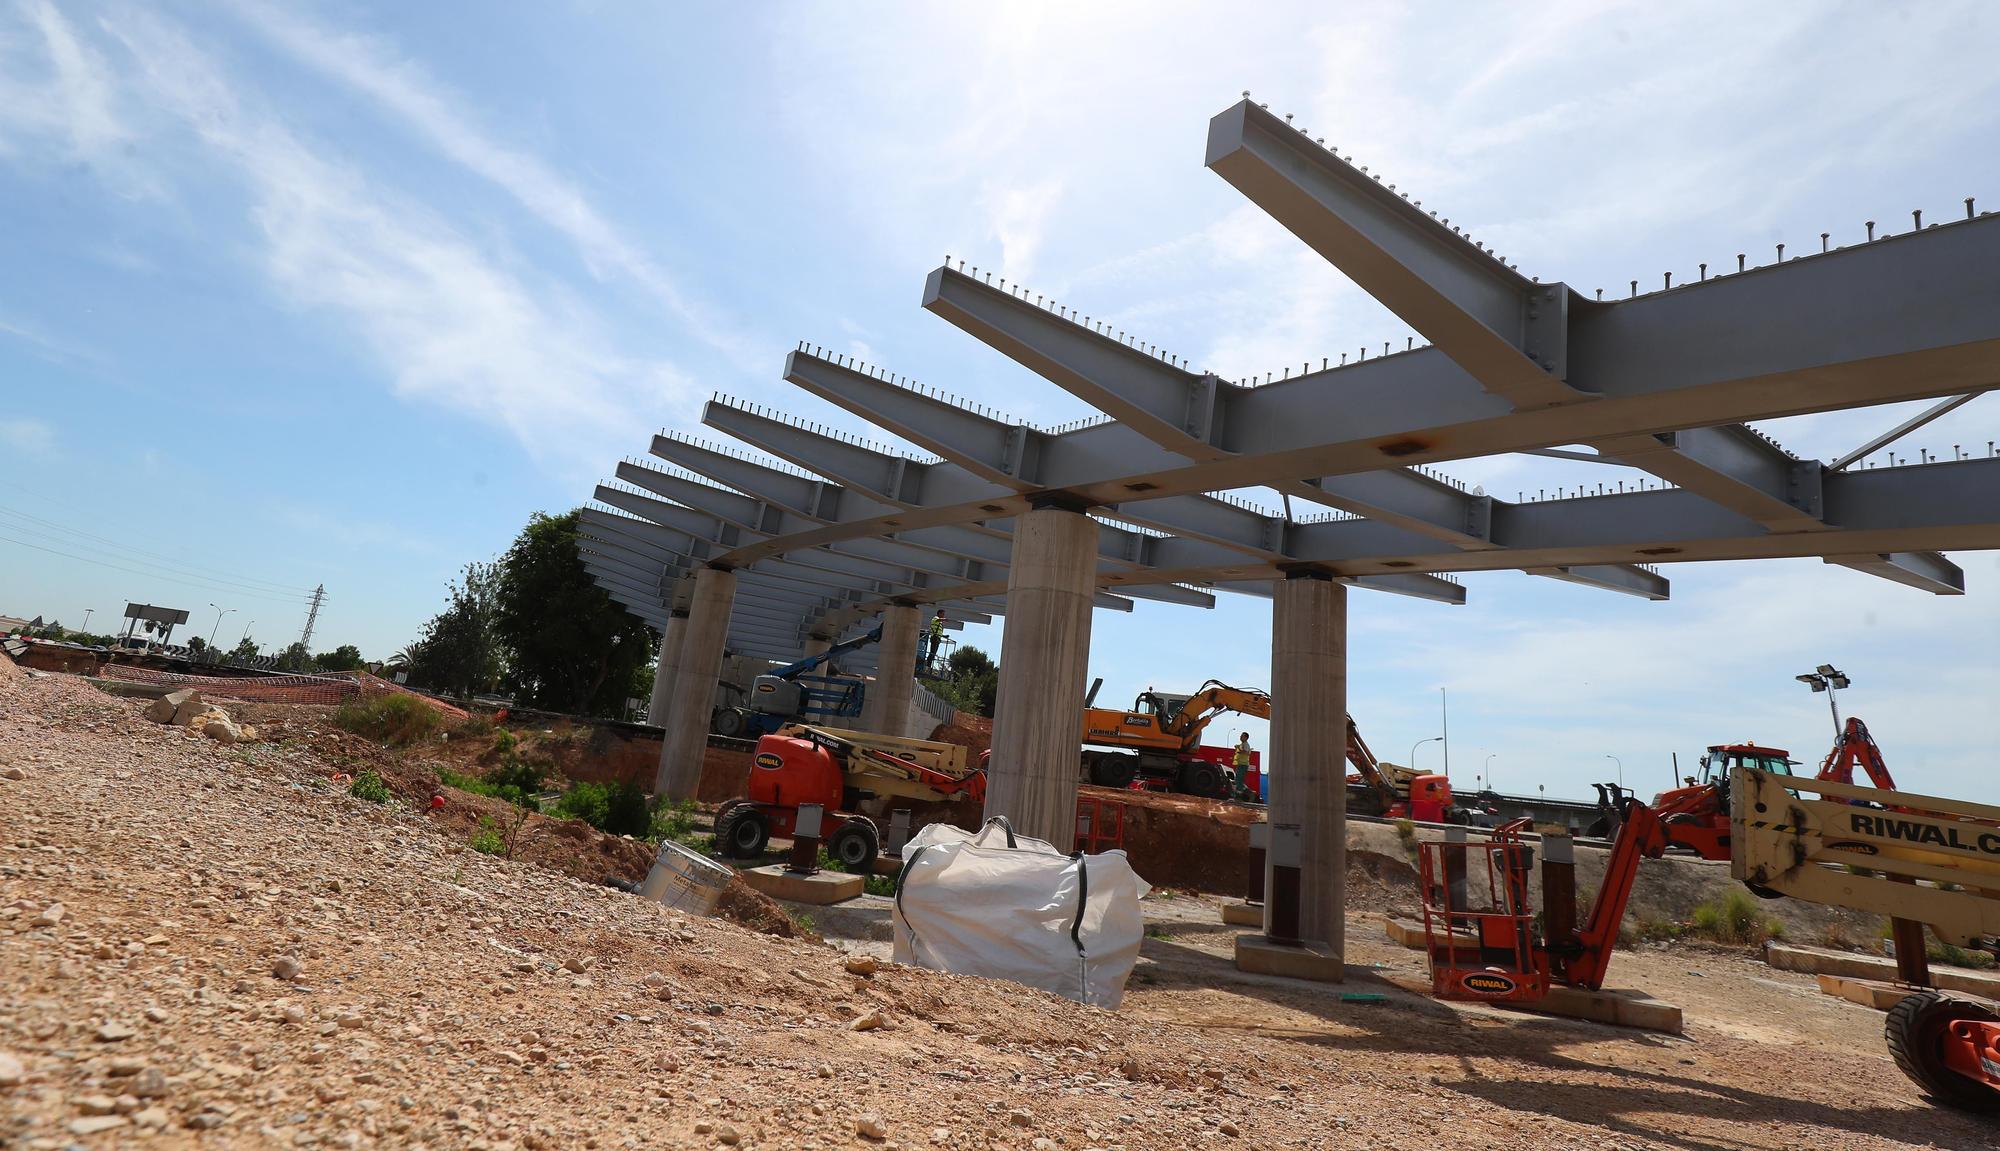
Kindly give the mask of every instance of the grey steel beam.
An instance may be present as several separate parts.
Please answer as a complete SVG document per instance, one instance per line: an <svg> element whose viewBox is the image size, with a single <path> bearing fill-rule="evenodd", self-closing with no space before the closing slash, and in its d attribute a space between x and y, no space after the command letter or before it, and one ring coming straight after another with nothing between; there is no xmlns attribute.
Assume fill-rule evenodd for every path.
<svg viewBox="0 0 2000 1151"><path fill-rule="evenodd" d="M1693 428L1655 436L1615 437L1595 442L1599 451L1755 520L1774 531L1824 530L1820 494L1823 464L1816 460L1798 460L1747 426L1734 424L1705 428Z"/></svg>
<svg viewBox="0 0 2000 1151"><path fill-rule="evenodd" d="M1298 526L1291 539L1297 560L1329 564L1337 571L1375 571L1407 565L1425 571L1460 571L1612 563L1815 557L1855 558L1925 551L2000 549L2000 457L1827 474L1823 491L1831 531L1777 534L1694 493L1672 489L1504 505L1494 530L1505 551L1444 554L1422 538L1361 520Z"/></svg>
<svg viewBox="0 0 2000 1151"><path fill-rule="evenodd" d="M1206 164L1481 380L1502 388L1532 380L1507 353L1581 392L1609 397L1669 396L1753 380L1768 391L1855 387L1834 406L1886 402L1920 381L1924 395L1943 395L1991 385L1993 357L2000 340L2000 281L1991 272L2000 253L2000 218L1977 217L1813 254L1614 301L1590 301L1558 285L1532 284L1376 179L1372 178L1246 99L1211 120ZM1728 419L1682 418L1682 428L1727 423ZM1536 318L1514 310L1522 303L1546 305Z"/></svg>
<svg viewBox="0 0 2000 1151"><path fill-rule="evenodd" d="M947 411L922 411L922 396L849 371L845 377L808 364L791 379L844 406L854 407L834 394L871 395L884 410L903 413L901 435L957 460L978 452L1024 467L1066 454L1115 458L1135 473L1166 465L1160 451L1192 460L1219 460L1235 446L1225 430L1232 410L1268 403L1245 388L1207 373L1196 373L1078 324L1024 298L943 267L927 280L924 306L1017 361L1114 416L1121 422L1050 435L1021 428L1002 453L993 451L995 428ZM1474 499L1449 484L1406 468L1368 474L1365 485L1336 478L1303 482L1282 478L1269 481L1287 495L1482 547ZM1059 470L1036 467L1021 477L1051 485L1069 477Z"/></svg>
<svg viewBox="0 0 2000 1151"><path fill-rule="evenodd" d="M1934 594L1947 595L1965 594L1963 569L1935 551L1913 552L1878 553L1858 556L1826 556L1824 562L1864 572Z"/></svg>
<svg viewBox="0 0 2000 1151"><path fill-rule="evenodd" d="M804 530L823 522L753 496L646 467L643 479L626 477L631 481L672 501L766 535L784 535ZM969 559L958 553L907 544L891 539L868 539L828 546L833 552L947 577L974 580L1004 573L1004 563L995 572L991 561Z"/></svg>
<svg viewBox="0 0 2000 1151"><path fill-rule="evenodd" d="M896 511L879 522L898 531L898 539L915 540L917 530L933 526L934 501L948 508L969 493L977 493L974 512L998 530L1005 530L1012 515L1033 505L1036 496L983 480L951 461L928 463L895 456L854 441L831 438L761 410L711 400L704 408L704 422L763 450L830 477L881 502L896 505ZM1144 567L1148 537L1099 524L1100 571ZM868 487L868 476L893 476L893 490ZM1218 565L1232 559L1232 549L1216 546L1208 550ZM830 525L793 537L808 540L824 532L838 532L842 525ZM934 522L945 523L964 518L952 512Z"/></svg>
<svg viewBox="0 0 2000 1151"><path fill-rule="evenodd" d="M1845 359L1857 362L1927 350L1947 361L1960 340L1992 340L1992 321L1977 315L1979 294L1994 295L1993 278L1961 264L1960 240L1991 247L2000 237L1990 228L1883 260L1857 248L1732 276L1608 304L1581 300L1561 286L1530 283L1414 206L1262 109L1245 101L1214 119L1210 134L1210 165L1489 387L1513 397L1521 358L1496 353L1494 338L1530 352L1541 367L1588 393L1627 396L1700 382L1757 377L1762 387L1783 373L1814 375ZM1746 426L1726 425L1591 440L1600 451L1740 512L1776 531L1820 531L1818 461L1798 461ZM1937 274L1919 276L1941 315L1912 326L1886 317L1877 275L1909 279L1918 265L1932 265ZM1953 298L1937 279L1972 286L1974 300ZM1852 332L1804 299L1847 312ZM1516 399L1524 407L1565 398ZM1662 359L1683 369L1662 371Z"/></svg>
<svg viewBox="0 0 2000 1151"><path fill-rule="evenodd" d="M908 567L853 555L849 551L828 547L794 554L790 557L794 562L861 579L918 586L927 582L926 575L935 573L913 571ZM705 524L713 534L707 537L719 543L769 538L776 532L739 527L731 521L699 510L661 501L641 514L671 526L681 526L682 520L692 524ZM658 471L630 462L620 462L615 470L618 479L659 495L703 485L690 485ZM954 579L967 579L967 573L962 570L945 574ZM805 524L787 525L796 531ZM971 578L980 578L980 573L972 573ZM659 516L673 516L671 521Z"/></svg>
<svg viewBox="0 0 2000 1151"><path fill-rule="evenodd" d="M737 528L711 516L636 493L599 484L594 497L688 535L694 542L712 544L715 551L765 541L771 537ZM926 586L929 581L924 575L818 549L790 552L783 568L764 565L758 569L800 578L799 569L816 569L825 573L824 582L887 593L895 589L912 589ZM711 563L719 562L712 554L707 557Z"/></svg>
<svg viewBox="0 0 2000 1151"><path fill-rule="evenodd" d="M1573 403L1588 398L1562 381L1570 375L1565 357L1571 294L1565 286L1534 284L1470 240L1430 218L1407 198L1348 164L1282 120L1246 99L1215 117L1209 127L1206 165L1472 373L1484 385L1519 409Z"/></svg>
<svg viewBox="0 0 2000 1151"><path fill-rule="evenodd" d="M1612 590L1654 601L1663 601L1670 598L1669 580L1646 568L1634 565L1614 565L1596 564L1527 569L1533 574L1606 590Z"/></svg>

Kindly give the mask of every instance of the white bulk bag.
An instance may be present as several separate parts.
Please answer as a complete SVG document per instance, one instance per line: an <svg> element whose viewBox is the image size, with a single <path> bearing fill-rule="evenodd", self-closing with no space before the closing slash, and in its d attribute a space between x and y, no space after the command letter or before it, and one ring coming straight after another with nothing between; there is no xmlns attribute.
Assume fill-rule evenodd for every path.
<svg viewBox="0 0 2000 1151"><path fill-rule="evenodd" d="M927 826L905 846L893 913L895 961L937 970L1011 980L1108 1009L1117 1008L1142 944L1143 922L1139 902L1150 886L1134 873L1123 851L1065 856L1045 841L1016 837L1004 819L995 818L976 834L942 823Z"/></svg>

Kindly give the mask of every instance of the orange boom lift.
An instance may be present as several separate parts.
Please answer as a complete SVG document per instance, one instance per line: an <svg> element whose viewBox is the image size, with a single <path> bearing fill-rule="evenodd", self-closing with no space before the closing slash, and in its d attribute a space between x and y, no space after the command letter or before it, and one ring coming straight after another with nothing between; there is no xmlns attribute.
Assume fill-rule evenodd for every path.
<svg viewBox="0 0 2000 1151"><path fill-rule="evenodd" d="M1606 865L1603 884L1586 918L1579 926L1572 845L1568 835L1547 835L1542 838L1542 884L1545 906L1538 932L1528 892L1533 851L1524 838L1531 822L1524 818L1502 825L1485 842L1425 842L1418 845L1423 912L1433 992L1438 998L1533 1003L1546 996L1552 984L1595 990L1602 986L1642 858L1659 858L1667 844L1665 829L1653 811L1637 799L1626 799L1618 836Z"/></svg>

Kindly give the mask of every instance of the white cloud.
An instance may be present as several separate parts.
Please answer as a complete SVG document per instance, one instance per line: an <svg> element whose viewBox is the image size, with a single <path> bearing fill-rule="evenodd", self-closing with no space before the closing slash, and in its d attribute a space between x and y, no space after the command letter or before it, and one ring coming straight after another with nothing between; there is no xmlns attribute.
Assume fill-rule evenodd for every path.
<svg viewBox="0 0 2000 1151"><path fill-rule="evenodd" d="M334 31L253 0L236 0L234 6L246 23L295 60L375 102L404 129L424 139L453 162L503 190L543 224L568 239L596 275L621 275L639 286L681 321L686 330L746 366L768 369L768 346L737 330L735 324L689 293L638 244L605 218L582 189L532 154L496 141L458 110L458 99L430 77L419 62L397 53L389 43L361 35Z"/></svg>
<svg viewBox="0 0 2000 1151"><path fill-rule="evenodd" d="M0 415L0 446L11 452L44 459L51 458L59 454L55 429L45 421L30 417Z"/></svg>
<svg viewBox="0 0 2000 1151"><path fill-rule="evenodd" d="M432 207L385 186L327 149L300 137L269 112L264 92L244 88L178 27L144 14L124 13L98 22L110 40L126 49L130 62L114 69L59 13L43 4L30 10L53 66L40 103L61 113L72 138L98 146L117 139L133 165L191 180L221 174L242 187L261 268L289 304L333 319L350 329L382 364L400 395L460 410L506 428L536 455L581 470L601 467L602 457L661 406L683 404L690 391L686 377L669 363L623 353L592 311L544 278L531 287L521 276L488 256ZM102 110L114 105L147 110L143 123L115 123ZM51 351L59 346L18 324L3 330ZM187 140L200 148L190 164Z"/></svg>

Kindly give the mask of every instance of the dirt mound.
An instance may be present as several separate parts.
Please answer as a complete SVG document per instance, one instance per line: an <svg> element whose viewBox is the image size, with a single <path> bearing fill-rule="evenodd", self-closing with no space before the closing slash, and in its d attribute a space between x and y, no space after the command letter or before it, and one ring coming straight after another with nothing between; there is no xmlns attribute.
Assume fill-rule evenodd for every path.
<svg viewBox="0 0 2000 1151"><path fill-rule="evenodd" d="M1407 914L1418 905L1420 899L1418 874L1407 858L1398 858L1350 846L1346 856L1348 880L1347 905L1350 910L1392 911Z"/></svg>
<svg viewBox="0 0 2000 1151"><path fill-rule="evenodd" d="M992 721L987 717L970 716L960 713L953 722L939 724L928 738L934 741L950 743L968 748L975 757L990 748L992 735Z"/></svg>

